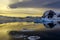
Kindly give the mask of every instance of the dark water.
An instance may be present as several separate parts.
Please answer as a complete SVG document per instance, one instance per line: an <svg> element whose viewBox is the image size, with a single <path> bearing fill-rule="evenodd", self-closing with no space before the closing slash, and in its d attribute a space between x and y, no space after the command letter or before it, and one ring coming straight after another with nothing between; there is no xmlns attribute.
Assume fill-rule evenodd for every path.
<svg viewBox="0 0 60 40"><path fill-rule="evenodd" d="M30 31L26 32L18 31L13 31L9 33L10 39L11 40L29 40L28 37L31 36L39 36L41 38L37 40L60 40L60 30L48 30L46 31ZM23 35L21 34L26 35L28 36L25 38L14 38L13 36L19 35L17 36ZM11 33L14 32L16 33Z"/></svg>

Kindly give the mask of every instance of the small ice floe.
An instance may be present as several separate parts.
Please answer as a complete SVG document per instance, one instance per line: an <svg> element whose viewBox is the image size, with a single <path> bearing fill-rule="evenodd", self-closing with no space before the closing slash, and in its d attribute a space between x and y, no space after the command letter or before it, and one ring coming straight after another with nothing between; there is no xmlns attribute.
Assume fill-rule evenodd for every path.
<svg viewBox="0 0 60 40"><path fill-rule="evenodd" d="M38 36L29 36L28 39L31 40L37 40L41 38Z"/></svg>

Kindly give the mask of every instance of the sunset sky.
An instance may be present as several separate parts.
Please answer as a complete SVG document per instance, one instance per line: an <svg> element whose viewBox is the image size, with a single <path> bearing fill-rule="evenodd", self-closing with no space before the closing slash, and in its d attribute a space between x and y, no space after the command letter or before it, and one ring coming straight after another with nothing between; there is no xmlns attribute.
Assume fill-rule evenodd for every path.
<svg viewBox="0 0 60 40"><path fill-rule="evenodd" d="M60 10L60 0L0 0L0 10L8 10L9 8L10 10L19 10L19 9L21 10L24 9L25 10L24 8L29 8L27 10L30 9L30 10L32 9L32 10L34 10L32 9L33 7L34 9L41 8L44 9L44 8L48 8L48 9L57 9L58 10L59 9ZM30 8L31 8L31 9Z"/></svg>

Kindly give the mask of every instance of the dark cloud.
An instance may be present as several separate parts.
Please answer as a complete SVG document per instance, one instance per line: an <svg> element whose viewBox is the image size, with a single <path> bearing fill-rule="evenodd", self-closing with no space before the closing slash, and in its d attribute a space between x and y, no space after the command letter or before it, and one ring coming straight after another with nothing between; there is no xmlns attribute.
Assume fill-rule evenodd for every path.
<svg viewBox="0 0 60 40"><path fill-rule="evenodd" d="M19 2L12 4L9 5L10 8L20 8L18 7L27 8L27 7L30 8L35 8L33 7L37 8L44 7L56 8L60 8L60 4L59 6L60 2L60 0L31 0L33 1L23 2Z"/></svg>
<svg viewBox="0 0 60 40"><path fill-rule="evenodd" d="M50 4L44 5L44 7L53 8L60 8L60 1L56 2Z"/></svg>

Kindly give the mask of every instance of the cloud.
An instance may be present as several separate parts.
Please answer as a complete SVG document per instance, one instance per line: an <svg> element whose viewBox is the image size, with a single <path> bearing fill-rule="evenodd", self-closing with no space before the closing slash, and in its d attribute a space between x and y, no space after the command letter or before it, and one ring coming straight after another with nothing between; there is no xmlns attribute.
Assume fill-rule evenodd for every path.
<svg viewBox="0 0 60 40"><path fill-rule="evenodd" d="M51 8L60 8L60 1L56 2L50 4L44 5L44 7Z"/></svg>
<svg viewBox="0 0 60 40"><path fill-rule="evenodd" d="M13 4L9 4L9 7L12 8L19 8L20 7L25 8L29 7L27 8L37 8L44 7L55 8L57 4L57 8L58 8L60 3L57 2L60 2L60 0L33 0L29 1L25 0L26 1L23 0L23 2L18 2ZM56 3L56 4L55 5L55 3Z"/></svg>

